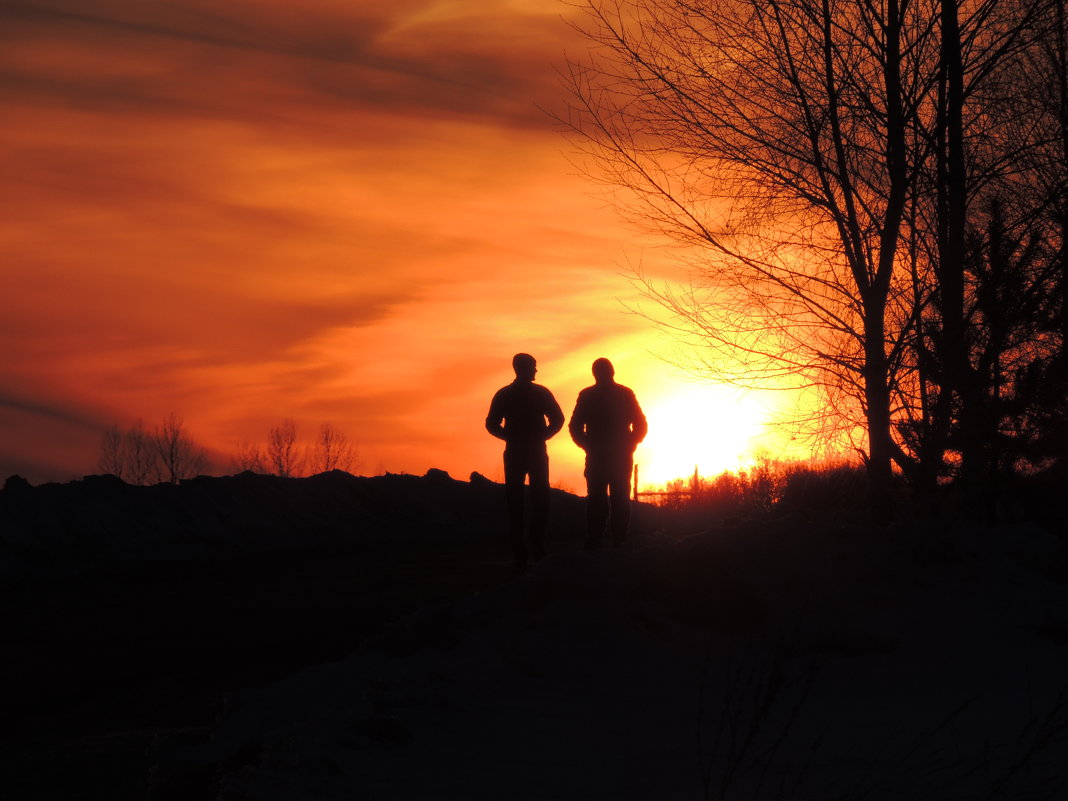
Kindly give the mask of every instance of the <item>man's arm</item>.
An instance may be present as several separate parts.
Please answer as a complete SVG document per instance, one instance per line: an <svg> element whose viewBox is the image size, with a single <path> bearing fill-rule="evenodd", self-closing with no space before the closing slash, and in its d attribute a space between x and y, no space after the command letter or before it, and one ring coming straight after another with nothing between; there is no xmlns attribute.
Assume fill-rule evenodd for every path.
<svg viewBox="0 0 1068 801"><path fill-rule="evenodd" d="M505 415L502 409L502 404L501 393L499 390L493 397L485 423L486 430L495 437L502 440L506 440L506 434L503 425Z"/></svg>
<svg viewBox="0 0 1068 801"><path fill-rule="evenodd" d="M587 413L584 394L580 393L568 427L569 433L576 445L585 451L588 444L588 436L585 429Z"/></svg>
<svg viewBox="0 0 1068 801"><path fill-rule="evenodd" d="M631 393L632 407L631 412L632 442L635 447L645 438L648 430L647 420L632 390Z"/></svg>
<svg viewBox="0 0 1068 801"><path fill-rule="evenodd" d="M546 407L544 414L548 421L548 426L545 433L545 440L550 439L558 433L562 428L565 422L565 417L561 408L550 391L546 389L545 393L546 397Z"/></svg>

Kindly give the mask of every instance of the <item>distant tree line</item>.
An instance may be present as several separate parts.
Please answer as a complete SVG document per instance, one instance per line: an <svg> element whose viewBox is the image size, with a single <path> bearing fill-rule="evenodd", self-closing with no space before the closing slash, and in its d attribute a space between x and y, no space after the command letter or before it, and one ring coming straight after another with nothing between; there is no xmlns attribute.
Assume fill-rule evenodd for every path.
<svg viewBox="0 0 1068 801"><path fill-rule="evenodd" d="M148 431L141 420L131 427L124 430L115 425L104 432L97 466L103 473L112 474L132 484L146 485L164 482L175 484L182 480L205 473L209 468L210 462L207 451L192 440L181 417L172 412L166 416L160 425Z"/></svg>
<svg viewBox="0 0 1068 801"><path fill-rule="evenodd" d="M579 28L595 45L564 74L574 100L563 120L590 158L590 175L624 191L619 208L638 226L673 238L696 254L687 286L667 286L639 273L638 280L668 314L663 322L694 354L694 367L720 380L778 387L787 382L819 391L822 401L807 421L812 434L849 442L865 460L872 514L887 519L895 473L928 498L950 482L972 498L993 500L1005 478L1065 467L1068 450L1068 34L1065 0L888 0L882 3L800 0L586 0L589 20Z"/></svg>
<svg viewBox="0 0 1068 801"><path fill-rule="evenodd" d="M108 428L102 436L97 467L103 473L114 475L131 484L148 485L159 483L175 483L210 472L212 466L207 450L194 441L180 416L172 412L156 427L148 430L141 419L126 429L115 426ZM320 473L336 469L348 471L357 465L357 451L347 435L331 423L322 423L315 439L310 444L298 441L296 422L287 418L269 429L265 446L245 441L230 458L230 466L237 471L250 470L257 473L291 477Z"/></svg>
<svg viewBox="0 0 1068 801"><path fill-rule="evenodd" d="M268 430L265 444L243 442L231 460L235 469L288 477L327 472L333 470L351 471L358 463L357 449L346 433L328 421L321 424L314 439L309 443L303 444L299 441L296 423L289 417Z"/></svg>

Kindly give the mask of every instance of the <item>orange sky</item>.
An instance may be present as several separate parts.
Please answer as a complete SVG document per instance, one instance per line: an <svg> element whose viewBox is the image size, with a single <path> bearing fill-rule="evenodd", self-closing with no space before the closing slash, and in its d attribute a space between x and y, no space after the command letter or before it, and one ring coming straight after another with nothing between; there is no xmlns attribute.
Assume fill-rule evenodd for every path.
<svg viewBox="0 0 1068 801"><path fill-rule="evenodd" d="M767 413L753 398L695 386L650 354L670 350L646 321L622 308L636 293L621 272L628 261L665 259L615 219L565 157L570 147L541 108L559 108L563 99L553 68L580 45L561 19L569 7L544 0L211 0L31 0L0 4L0 327L0 478L16 472L33 481L63 480L94 471L101 431L110 424L155 423L174 410L225 471L240 441L263 440L269 427L290 416L308 438L326 420L347 432L360 450L359 472L421 472L436 466L464 479L473 470L499 478L501 445L482 429L490 395L511 378L510 356L521 349L538 357L539 375L569 415L594 357L607 356L616 364L618 380L635 388L651 419L650 443L637 455L651 481L689 472L697 462L717 467L735 460ZM580 453L562 433L552 444L554 482L581 489ZM664 440L699 396L711 420Z"/></svg>

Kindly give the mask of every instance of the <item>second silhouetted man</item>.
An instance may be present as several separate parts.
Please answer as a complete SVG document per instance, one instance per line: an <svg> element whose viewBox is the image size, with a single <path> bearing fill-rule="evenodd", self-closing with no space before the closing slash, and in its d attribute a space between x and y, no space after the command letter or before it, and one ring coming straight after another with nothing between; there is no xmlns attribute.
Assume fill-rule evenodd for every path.
<svg viewBox="0 0 1068 801"><path fill-rule="evenodd" d="M569 432L573 441L586 452L585 476L587 484L587 548L599 548L606 529L610 527L614 545L620 545L626 537L630 515L630 484L634 450L647 434L647 421L632 390L615 382L613 364L604 357L593 362L592 370L596 383L580 392L569 426Z"/></svg>

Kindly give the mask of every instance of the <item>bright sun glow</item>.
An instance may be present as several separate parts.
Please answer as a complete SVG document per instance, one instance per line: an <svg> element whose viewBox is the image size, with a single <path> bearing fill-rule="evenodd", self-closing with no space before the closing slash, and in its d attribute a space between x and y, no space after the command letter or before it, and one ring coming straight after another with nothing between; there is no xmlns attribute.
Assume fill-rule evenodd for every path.
<svg viewBox="0 0 1068 801"><path fill-rule="evenodd" d="M661 485L671 480L692 475L696 466L701 475L709 476L737 468L752 461L753 440L763 433L768 411L754 399L758 396L734 388L694 385L653 400L645 408L650 431L636 453L640 485Z"/></svg>

